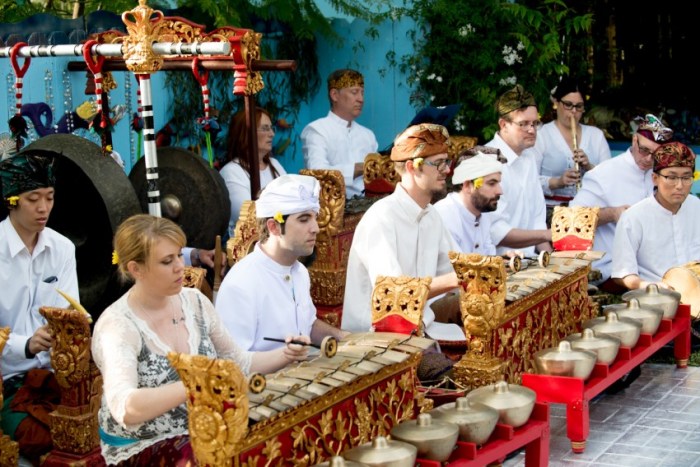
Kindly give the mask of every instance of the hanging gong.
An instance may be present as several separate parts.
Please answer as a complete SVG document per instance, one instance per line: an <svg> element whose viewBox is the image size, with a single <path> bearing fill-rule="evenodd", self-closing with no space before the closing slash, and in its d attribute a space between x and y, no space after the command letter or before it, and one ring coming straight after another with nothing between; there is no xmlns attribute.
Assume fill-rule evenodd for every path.
<svg viewBox="0 0 700 467"><path fill-rule="evenodd" d="M54 207L49 217L48 226L70 239L75 245L80 302L96 320L103 310L120 296L124 290L118 279L116 266L112 265L113 236L120 223L128 217L141 212L139 202L123 169L110 157L104 156L100 147L92 142L73 134L53 134L41 138L25 147L25 149L39 150L55 158L54 168L56 181Z"/></svg>
<svg viewBox="0 0 700 467"><path fill-rule="evenodd" d="M179 224L186 234L188 246L209 249L214 248L216 235L224 235L228 226L230 215L230 200L224 180L216 170L209 167L205 160L191 151L177 147L162 147L157 149L158 175L158 186L160 193L162 215ZM141 157L131 170L129 177L144 212L148 211L145 157Z"/></svg>

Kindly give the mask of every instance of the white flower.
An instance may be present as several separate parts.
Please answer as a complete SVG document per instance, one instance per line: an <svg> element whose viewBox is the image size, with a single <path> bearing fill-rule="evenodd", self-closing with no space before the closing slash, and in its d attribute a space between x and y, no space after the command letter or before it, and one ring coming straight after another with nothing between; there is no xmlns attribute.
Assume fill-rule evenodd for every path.
<svg viewBox="0 0 700 467"><path fill-rule="evenodd" d="M435 73L433 73L428 76L427 77L428 80L434 80L436 76Z"/></svg>
<svg viewBox="0 0 700 467"><path fill-rule="evenodd" d="M459 28L458 33L461 37L465 37L472 33L476 32L475 31L475 30L470 23L466 25Z"/></svg>
<svg viewBox="0 0 700 467"><path fill-rule="evenodd" d="M431 94L430 99L431 102L434 101L435 97L436 96L432 95Z"/></svg>
<svg viewBox="0 0 700 467"><path fill-rule="evenodd" d="M442 82L443 80L444 79L440 76L438 76L435 78L437 82Z"/></svg>
<svg viewBox="0 0 700 467"><path fill-rule="evenodd" d="M517 82L517 78L514 76L509 76L511 77L504 78L500 80L499 81L499 85L504 86L513 86L518 83Z"/></svg>
<svg viewBox="0 0 700 467"><path fill-rule="evenodd" d="M523 50L525 48L524 44L520 41L519 41L517 46L517 50Z"/></svg>

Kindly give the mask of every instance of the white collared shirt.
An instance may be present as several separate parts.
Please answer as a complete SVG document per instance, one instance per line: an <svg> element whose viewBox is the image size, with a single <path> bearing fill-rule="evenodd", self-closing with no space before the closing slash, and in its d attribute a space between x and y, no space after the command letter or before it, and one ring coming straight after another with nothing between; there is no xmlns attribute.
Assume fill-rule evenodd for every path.
<svg viewBox="0 0 700 467"><path fill-rule="evenodd" d="M232 267L225 277L217 294L216 309L226 327L236 343L244 350L259 351L269 350L281 347L283 343L264 341L264 337L283 339L288 335L302 335L310 336L311 329L316 319L316 309L310 294L310 279L308 271L298 260L291 267L279 264L262 251L257 243L255 249Z"/></svg>
<svg viewBox="0 0 700 467"><path fill-rule="evenodd" d="M39 312L39 307L67 307L68 303L55 289L59 289L79 301L79 295L74 244L64 236L47 227L39 235L38 241L31 254L17 233L8 217L0 223L0 283L2 287L0 294L0 327L9 327L11 332L2 355L2 374L5 379L24 373L35 368L50 368L50 352L41 352L31 359L25 357L25 344L38 328L46 324L46 320Z"/></svg>
<svg viewBox="0 0 700 467"><path fill-rule="evenodd" d="M602 163L586 174L582 180L582 186L570 204L572 206L581 206L606 208L627 205L631 206L653 194L652 170L643 171L637 165L629 149L626 152ZM604 256L599 260L594 262L592 266L600 271L604 281L610 277L612 261L616 222L611 222L597 227L594 239L593 250L605 252Z"/></svg>
<svg viewBox="0 0 700 467"><path fill-rule="evenodd" d="M508 161L502 168L501 184L503 192L498 204L491 227L491 237L495 245L499 244L511 229L538 230L546 230L546 207L537 169L537 151L533 148L525 149L519 157L497 133L487 146L499 148ZM535 246L519 249L527 256L535 256ZM504 254L511 248L505 247L497 247L498 254Z"/></svg>
<svg viewBox="0 0 700 467"><path fill-rule="evenodd" d="M354 121L348 122L329 110L328 116L316 120L308 124L301 133L302 146L306 168L313 169L332 169L342 171L346 187L346 194L349 199L354 195L361 196L364 189L363 175L353 179L355 163L363 163L368 154L377 152L378 145L374 132Z"/></svg>
<svg viewBox="0 0 700 467"><path fill-rule="evenodd" d="M465 207L458 193L452 192L434 205L435 209L440 215L445 226L452 236L456 243L460 252L469 253L477 253L483 255L496 255L496 248L492 241L490 235L491 217L488 212L481 214L478 219Z"/></svg>
<svg viewBox="0 0 700 467"><path fill-rule="evenodd" d="M675 215L659 204L653 195L648 197L631 207L622 214L618 223L614 239L611 278L622 278L631 274L637 274L644 281L660 281L667 270L673 267L680 266L691 261L700 260L700 199L691 194L685 200Z"/></svg>
<svg viewBox="0 0 700 467"><path fill-rule="evenodd" d="M441 217L431 204L422 209L398 183L394 193L374 203L363 216L356 228L349 255L341 328L353 332L365 332L371 329L371 296L377 277L381 275L396 277L403 275L416 278L439 276L454 271L447 252L457 250L457 246L442 222ZM435 338L441 337L430 333L434 319L434 314L428 305L424 312L424 323L428 334Z"/></svg>

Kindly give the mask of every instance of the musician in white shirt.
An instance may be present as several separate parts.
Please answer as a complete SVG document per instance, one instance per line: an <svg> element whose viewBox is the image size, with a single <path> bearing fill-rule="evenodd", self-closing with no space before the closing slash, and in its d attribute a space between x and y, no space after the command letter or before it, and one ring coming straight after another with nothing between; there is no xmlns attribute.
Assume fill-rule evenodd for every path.
<svg viewBox="0 0 700 467"><path fill-rule="evenodd" d="M302 132L301 136L303 153L306 167L310 169L331 169L341 171L344 178L347 198L361 195L364 189L363 172L364 160L367 154L377 152L378 145L374 132L356 122L362 111L364 103L364 80L362 74L353 69L341 69L333 72L328 78L328 92L331 108L327 116L309 123Z"/></svg>
<svg viewBox="0 0 700 467"><path fill-rule="evenodd" d="M49 427L33 415L33 406L50 407L59 401L57 391L51 391L49 381L53 379L49 351L53 342L46 320L39 312L41 306L64 307L69 305L55 290L62 290L77 300L79 297L74 244L68 239L46 225L54 204L54 191L53 158L40 153L26 150L0 163L0 178L2 182L2 199L9 211L8 217L0 223L0 282L3 288L0 298L0 327L9 327L11 331L1 359L5 394L1 418L3 431L18 441L21 455L31 460L36 460L51 449ZM25 386L28 373L34 383L40 380L46 382L29 391ZM10 409L14 396L22 391L23 406Z"/></svg>
<svg viewBox="0 0 700 467"><path fill-rule="evenodd" d="M620 285L630 289L642 288L652 282L660 282L666 270L700 258L700 201L696 196L689 196L694 177L695 155L690 148L679 142L664 143L653 152L654 163L652 181L656 189L654 195L639 202L623 213L618 223L615 235L613 251L612 276Z"/></svg>
<svg viewBox="0 0 700 467"><path fill-rule="evenodd" d="M505 254L508 250L513 248L522 250L528 256L534 255L536 246L538 251L552 251L550 230L546 227L546 208L537 166L537 153L534 147L538 130L541 126L534 97L518 85L500 96L496 104L498 115L499 130L487 146L499 149L508 161L502 169L501 182L504 194L499 201L495 219L491 228L491 236L499 254Z"/></svg>
<svg viewBox="0 0 700 467"><path fill-rule="evenodd" d="M458 249L449 232L444 226L440 216L430 203L434 194L444 193L449 172L448 141L449 135L443 126L432 124L421 124L410 127L396 138L390 155L401 178L394 193L374 203L363 216L355 231L349 256L342 321L342 328L354 332L368 332L372 325L370 308L371 296L376 279L379 275L388 276L432 277L429 297L436 297L456 288L458 284L457 277L448 257L448 251ZM448 335L465 337L460 325L445 324L448 328L438 329L433 312L429 306L424 309L425 333L434 338L444 338L438 332L445 331Z"/></svg>
<svg viewBox="0 0 700 467"><path fill-rule="evenodd" d="M261 236L253 251L235 264L225 277L217 294L216 309L234 340L245 350L260 351L274 349L285 344L268 340L264 338L282 339L288 334L310 336L312 343L319 344L325 336L332 336L339 339L348 334L316 317L316 309L310 294L310 279L308 269L297 260L312 253L319 230L317 221L320 185L317 179L310 176L287 174L277 178L266 186L255 205Z"/></svg>

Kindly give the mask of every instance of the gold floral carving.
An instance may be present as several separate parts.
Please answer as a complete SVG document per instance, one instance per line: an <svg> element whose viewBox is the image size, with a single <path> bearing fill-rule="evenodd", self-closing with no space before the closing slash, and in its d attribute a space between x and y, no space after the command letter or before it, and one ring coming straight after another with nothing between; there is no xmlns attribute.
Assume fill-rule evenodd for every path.
<svg viewBox="0 0 700 467"><path fill-rule="evenodd" d="M462 151L469 149L475 146L478 142L478 138L473 136L451 135L448 144L448 154L451 159L456 161L456 159Z"/></svg>
<svg viewBox="0 0 700 467"><path fill-rule="evenodd" d="M302 169L299 174L313 176L319 180L321 188L320 195L320 210L318 215L319 233L317 241L325 242L329 242L331 237L339 233L343 225L343 218L345 207L345 183L341 172L336 170L328 170Z"/></svg>
<svg viewBox="0 0 700 467"><path fill-rule="evenodd" d="M117 88L117 84L114 78L112 73L107 71L102 72L103 77L102 84L102 91L107 93Z"/></svg>
<svg viewBox="0 0 700 467"><path fill-rule="evenodd" d="M385 180L389 183L394 186L400 181L400 176L394 167L394 162L387 156L377 153L370 153L364 158L363 174L363 178L365 185L369 184L377 180Z"/></svg>
<svg viewBox="0 0 700 467"><path fill-rule="evenodd" d="M534 371L534 356L537 351L557 345L563 337L581 330L582 323L594 315L595 309L591 304L587 294L589 263L506 306L505 295L506 275L502 257L485 257L475 254L459 254L451 252L450 257L461 284L460 303L468 345L467 352L453 368L453 378L466 387L476 387L494 383L502 378L511 383L520 383L522 373Z"/></svg>
<svg viewBox="0 0 700 467"><path fill-rule="evenodd" d="M264 88L264 84L261 72L257 71L253 71L252 65L254 61L260 59L260 46L262 34L249 30L243 36L240 41L241 45L241 54L245 62L247 75L246 84L246 95L256 94Z"/></svg>
<svg viewBox="0 0 700 467"><path fill-rule="evenodd" d="M0 465L5 466L14 466L18 465L19 457L19 448L18 443L14 441L8 436L3 434L2 430L0 428ZM0 355L1 355L10 333L10 328L6 327L0 329ZM2 374L0 374L0 408L3 404L2 383Z"/></svg>
<svg viewBox="0 0 700 467"><path fill-rule="evenodd" d="M591 207L575 206L569 207L559 206L555 206L553 212L551 225L552 241L555 242L567 236L573 236L593 242L594 236L598 221L599 207Z"/></svg>
<svg viewBox="0 0 700 467"><path fill-rule="evenodd" d="M344 297L346 274L346 269L338 269L334 271L324 270L320 270L310 267L309 270L311 282L311 295L314 303L318 305L332 306L342 304Z"/></svg>
<svg viewBox="0 0 700 467"><path fill-rule="evenodd" d="M186 43L201 42L209 42L208 38L205 33L205 26L200 24L195 23L180 17L163 17L158 32L163 37L168 37L169 41Z"/></svg>
<svg viewBox="0 0 700 467"><path fill-rule="evenodd" d="M51 364L61 392L61 402L50 415L49 422L54 451L77 455L83 455L99 448L98 421L97 417L102 391L102 377L92 359L90 347L91 343L90 324L85 314L79 310L48 307L41 307L39 311L46 318L53 340L51 351Z"/></svg>
<svg viewBox="0 0 700 467"><path fill-rule="evenodd" d="M432 277L418 278L404 276L392 277L379 275L376 280L371 297L372 309L372 323L377 323L386 319L390 316L399 315L409 322L417 326L419 332L418 336L423 336L423 325L422 320L424 308L428 298L429 288L432 281Z"/></svg>
<svg viewBox="0 0 700 467"><path fill-rule="evenodd" d="M234 455L239 450L248 430L248 383L238 366L232 360L210 359L205 356L169 353L168 358L180 376L187 390L187 405L189 413L189 432L193 450L200 465L221 466L230 466Z"/></svg>
<svg viewBox="0 0 700 467"><path fill-rule="evenodd" d="M258 241L260 234L258 230L258 225L256 217L255 202L250 200L245 200L242 204L238 220L235 227L233 236L227 240L226 248L228 264L231 267L252 251L256 242Z"/></svg>
<svg viewBox="0 0 700 467"><path fill-rule="evenodd" d="M134 73L149 74L157 72L162 66L164 59L153 52L152 43L159 41L171 41L176 38L160 34L162 30L167 30L168 24L162 22L163 13L146 6L146 0L139 0L139 6L129 11L122 13L122 19L127 29L128 35L116 38L115 41L122 44L124 58L127 68Z"/></svg>
<svg viewBox="0 0 700 467"><path fill-rule="evenodd" d="M414 418L419 406L416 396L416 368L422 355L418 352L413 354L405 361L384 366L377 371L330 390L322 396L307 401L293 409L282 412L266 420L261 421L251 427L240 451L240 465L254 466L264 459L271 461L265 465L308 466L328 459L345 450L367 442L379 435L387 437L392 427L403 421ZM353 410L339 410L339 404L352 404ZM287 438L291 436L291 446L283 447ZM256 450L263 445L263 452Z"/></svg>
<svg viewBox="0 0 700 467"><path fill-rule="evenodd" d="M211 287L206 279L206 270L203 268L189 266L185 268L183 283L183 287L195 288L199 290L211 300L212 298L212 292Z"/></svg>

